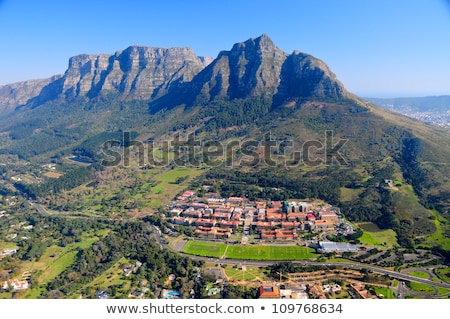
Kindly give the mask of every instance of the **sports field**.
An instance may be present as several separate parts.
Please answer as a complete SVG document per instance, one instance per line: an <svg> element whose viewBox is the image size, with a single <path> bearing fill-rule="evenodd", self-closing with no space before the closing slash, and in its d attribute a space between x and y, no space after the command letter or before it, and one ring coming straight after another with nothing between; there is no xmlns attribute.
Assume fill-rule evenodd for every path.
<svg viewBox="0 0 450 319"><path fill-rule="evenodd" d="M183 249L184 253L193 255L218 258L223 257L230 259L261 260L294 260L309 259L317 257L313 249L305 247L295 246L274 246L270 245L262 246L227 245L222 243L217 243L194 241L189 241Z"/></svg>

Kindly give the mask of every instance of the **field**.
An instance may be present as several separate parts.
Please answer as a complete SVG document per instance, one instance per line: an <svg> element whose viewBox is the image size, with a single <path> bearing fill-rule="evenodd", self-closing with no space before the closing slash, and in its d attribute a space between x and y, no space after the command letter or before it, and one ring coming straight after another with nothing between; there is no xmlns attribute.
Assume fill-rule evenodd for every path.
<svg viewBox="0 0 450 319"><path fill-rule="evenodd" d="M183 249L183 253L201 256L219 258L223 257L230 259L262 260L288 260L309 259L317 256L311 248L296 246L252 246L232 245L228 245L221 243L200 242L194 241L189 241Z"/></svg>
<svg viewBox="0 0 450 319"><path fill-rule="evenodd" d="M439 277L439 279L443 280L445 282L450 283L450 267L445 267L447 268L438 268L434 270L435 274Z"/></svg>
<svg viewBox="0 0 450 319"><path fill-rule="evenodd" d="M262 260L287 260L310 259L318 256L315 254L313 249L304 247L296 246L237 246L229 246L226 253L226 257L232 259Z"/></svg>
<svg viewBox="0 0 450 319"><path fill-rule="evenodd" d="M266 277L264 273L259 268L255 267L245 267L243 270L242 267L226 267L225 272L228 278L228 280L233 281L243 281L241 280L248 281L260 280L262 281L266 280Z"/></svg>
<svg viewBox="0 0 450 319"><path fill-rule="evenodd" d="M21 268L24 273L28 271L33 272L38 285L35 285L22 297L27 298L38 298L42 289L39 285L44 285L52 280L66 269L75 261L75 257L79 250L87 248L98 240L98 236L104 235L105 231L103 231L96 234L83 234L83 241L70 244L64 247L56 246L56 245L48 247L38 261L29 261L21 263Z"/></svg>
<svg viewBox="0 0 450 319"><path fill-rule="evenodd" d="M429 277L430 277L428 273L421 271L412 271L414 272L409 272L409 275L415 276L416 277L425 279L429 279Z"/></svg>
<svg viewBox="0 0 450 319"><path fill-rule="evenodd" d="M373 289L377 294L378 295L382 295L383 297L383 299L394 299L396 298L395 294L391 289L387 288L377 287L373 287Z"/></svg>
<svg viewBox="0 0 450 319"><path fill-rule="evenodd" d="M227 247L227 244L195 241L188 241L184 247L182 252L188 254L207 257L212 257L219 258L223 256Z"/></svg>
<svg viewBox="0 0 450 319"><path fill-rule="evenodd" d="M354 189L343 187L340 188L341 200L344 202L348 202L354 200L358 198L358 195L362 193L362 189Z"/></svg>
<svg viewBox="0 0 450 319"><path fill-rule="evenodd" d="M450 224L448 220L446 219L436 211L432 209L431 213L433 214L434 218L434 223L436 228L436 232L430 236L427 237L427 243L428 243L434 246L435 245L441 245L444 249L449 250L450 248L450 239L446 233L447 232L448 234L450 228L449 224Z"/></svg>
<svg viewBox="0 0 450 319"><path fill-rule="evenodd" d="M372 246L376 246L381 245L379 246L393 247L398 245L396 237L396 233L391 229L385 230L380 229L377 225L372 223L367 222L365 223L358 223L357 226L363 230L363 235L359 239L361 243Z"/></svg>
<svg viewBox="0 0 450 319"><path fill-rule="evenodd" d="M43 174L45 176L49 178L54 178L56 179L61 177L62 176L64 175L62 173L52 172L47 172Z"/></svg>

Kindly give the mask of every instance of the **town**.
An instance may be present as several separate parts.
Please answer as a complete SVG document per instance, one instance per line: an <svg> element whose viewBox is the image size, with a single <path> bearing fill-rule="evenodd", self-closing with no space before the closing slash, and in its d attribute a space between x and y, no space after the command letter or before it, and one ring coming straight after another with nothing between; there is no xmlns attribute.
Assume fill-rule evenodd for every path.
<svg viewBox="0 0 450 319"><path fill-rule="evenodd" d="M348 224L344 223L339 208L323 203L313 203L298 201L250 201L241 197L222 198L217 194L208 194L206 198L197 198L194 191L186 191L168 206L168 219L172 224L191 227L195 228L195 236L200 238L229 240L234 234L241 234L241 244L245 244L254 238L264 242L271 241L287 241L294 242L302 239L303 235L311 232L318 233L335 233L339 231L347 233L353 233L353 228Z"/></svg>

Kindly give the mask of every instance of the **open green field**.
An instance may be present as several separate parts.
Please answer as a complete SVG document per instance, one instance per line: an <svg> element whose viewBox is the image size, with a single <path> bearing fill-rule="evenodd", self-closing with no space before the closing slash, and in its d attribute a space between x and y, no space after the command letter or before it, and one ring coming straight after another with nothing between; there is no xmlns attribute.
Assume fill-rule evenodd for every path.
<svg viewBox="0 0 450 319"><path fill-rule="evenodd" d="M429 274L425 272L421 271L412 271L414 272L409 272L408 274L416 277L425 279L429 279Z"/></svg>
<svg viewBox="0 0 450 319"><path fill-rule="evenodd" d="M245 267L244 270L240 267L226 267L225 272L228 278L228 280L233 281L242 281L240 280L248 281L259 280L263 281L266 280L266 276L262 270L256 267Z"/></svg>
<svg viewBox="0 0 450 319"><path fill-rule="evenodd" d="M102 274L86 285L84 288L90 287L95 288L98 290L102 290L106 289L111 286L116 285L123 285L125 290L129 287L130 281L126 279L123 274L122 267L123 265L128 263L128 259L122 258L120 260Z"/></svg>
<svg viewBox="0 0 450 319"><path fill-rule="evenodd" d="M228 245L221 243L215 243L196 241L188 241L184 247L182 251L183 253L200 256L208 257L212 257L219 258L223 256Z"/></svg>
<svg viewBox="0 0 450 319"><path fill-rule="evenodd" d="M22 262L21 267L22 271L30 271L34 273L36 280L39 285L34 285L23 297L32 299L37 298L40 296L42 288L40 285L44 285L52 280L70 266L75 260L76 255L80 249L86 249L98 240L98 236L102 236L106 234L107 230L102 230L95 234L84 233L82 237L82 241L78 242L72 243L64 247L54 245L47 248L42 256L37 260Z"/></svg>
<svg viewBox="0 0 450 319"><path fill-rule="evenodd" d="M436 211L431 209L431 213L434 217L434 223L436 228L436 232L433 234L427 237L427 243L431 244L433 246L437 245L441 245L444 249L449 250L450 250L450 239L448 235L445 234L449 232L450 224L450 222L441 215Z"/></svg>
<svg viewBox="0 0 450 319"><path fill-rule="evenodd" d="M354 189L343 187L340 188L341 201L346 202L348 202L354 200L358 198L358 195L362 193L362 189Z"/></svg>
<svg viewBox="0 0 450 319"><path fill-rule="evenodd" d="M260 245L252 246L243 246L238 245L234 246L229 246L226 254L226 258L235 259L260 260L288 260L309 259L313 258L317 256L311 248L296 246L258 246Z"/></svg>
<svg viewBox="0 0 450 319"><path fill-rule="evenodd" d="M412 282L408 282L407 284L409 288L417 292L422 292L432 294L435 292L434 288L428 285L420 283Z"/></svg>
<svg viewBox="0 0 450 319"><path fill-rule="evenodd" d="M359 239L362 244L373 246L380 246L393 247L398 245L396 237L396 233L391 229L383 230L379 228L376 224L368 222L363 223L358 223L357 226L363 230L363 235Z"/></svg>
<svg viewBox="0 0 450 319"><path fill-rule="evenodd" d="M188 186L189 181L193 178L201 174L203 170L196 168L188 168L181 167L170 170L164 171L156 176L155 177L157 184L150 189L150 195L149 208L156 208L161 205L169 203L175 196ZM182 178L181 182L177 181Z"/></svg>
<svg viewBox="0 0 450 319"><path fill-rule="evenodd" d="M444 268L438 268L434 270L434 272L438 277L441 280L447 283L450 283L450 267L446 267Z"/></svg>
<svg viewBox="0 0 450 319"><path fill-rule="evenodd" d="M201 256L220 258L220 257L225 256L225 258L234 259L259 260L290 260L309 259L317 257L313 249L305 247L295 246L260 246L228 245L221 243L200 242L194 241L189 241L183 249L184 253Z"/></svg>
<svg viewBox="0 0 450 319"><path fill-rule="evenodd" d="M395 292L388 288L378 287L373 287L374 291L379 295L380 295L384 296L381 298L386 299L396 299L396 297Z"/></svg>

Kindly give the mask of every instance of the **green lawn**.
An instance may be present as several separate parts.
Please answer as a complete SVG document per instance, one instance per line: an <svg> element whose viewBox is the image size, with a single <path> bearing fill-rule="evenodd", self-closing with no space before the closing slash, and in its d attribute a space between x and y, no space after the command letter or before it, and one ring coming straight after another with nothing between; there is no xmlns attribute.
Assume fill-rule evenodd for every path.
<svg viewBox="0 0 450 319"><path fill-rule="evenodd" d="M211 257L219 258L223 256L227 247L227 244L195 241L188 241L184 247L182 251L183 253L200 256Z"/></svg>
<svg viewBox="0 0 450 319"><path fill-rule="evenodd" d="M313 258L317 256L311 248L296 246L261 246L257 245L253 246L242 246L239 245L235 246L229 246L226 255L227 258L234 259L261 260L288 260L309 259Z"/></svg>
<svg viewBox="0 0 450 319"><path fill-rule="evenodd" d="M440 279L447 283L450 283L450 267L445 267L447 268L438 268L434 270L435 273L439 278Z"/></svg>
<svg viewBox="0 0 450 319"><path fill-rule="evenodd" d="M420 292L429 293L431 294L435 292L435 290L430 286L425 284L413 282L408 282L407 284L409 288L415 291Z"/></svg>
<svg viewBox="0 0 450 319"><path fill-rule="evenodd" d="M231 245L227 245L222 243L215 243L205 242L189 241L183 249L184 253L201 256L220 258L225 254L225 258L234 259L259 260L288 260L309 259L317 256L311 248L296 246L261 246L257 245L253 246Z"/></svg>
<svg viewBox="0 0 450 319"><path fill-rule="evenodd" d="M429 279L429 274L425 272L421 271L412 271L414 272L409 272L408 274L416 277L425 279Z"/></svg>
<svg viewBox="0 0 450 319"><path fill-rule="evenodd" d="M446 232L450 226L449 225L449 221L436 211L434 210L429 211L433 214L434 218L434 223L436 228L436 232L427 238L427 243L431 244L432 245L440 245L445 249L450 250L450 239L447 235L446 237Z"/></svg>
<svg viewBox="0 0 450 319"><path fill-rule="evenodd" d="M373 288L378 295L383 295L383 299L396 299L395 293L390 289L389 288L377 287L373 287Z"/></svg>
<svg viewBox="0 0 450 319"><path fill-rule="evenodd" d="M359 239L362 244L373 246L382 246L391 247L398 246L396 234L392 229L383 230L379 228L376 224L372 223L358 223L357 226L363 230L363 235Z"/></svg>
<svg viewBox="0 0 450 319"><path fill-rule="evenodd" d="M225 267L225 272L229 280L235 280L239 281L242 280L249 281L257 279L264 280L265 280L266 276L265 275L259 268L255 267L245 267L245 270L242 270L242 267Z"/></svg>
<svg viewBox="0 0 450 319"><path fill-rule="evenodd" d="M343 187L340 188L341 201L344 202L348 202L354 200L358 198L358 195L362 193L362 188L360 189L354 189Z"/></svg>

